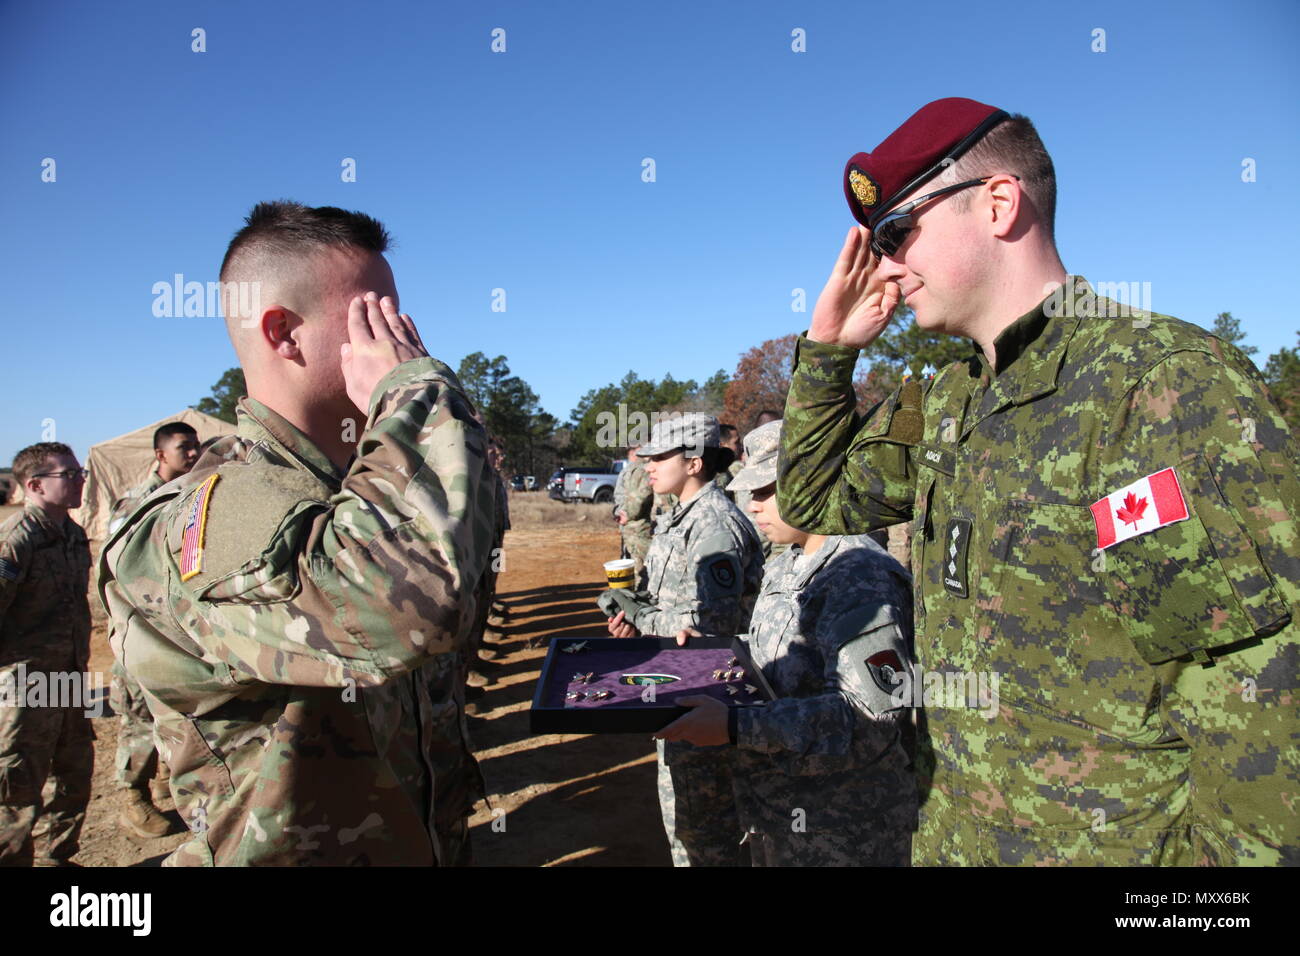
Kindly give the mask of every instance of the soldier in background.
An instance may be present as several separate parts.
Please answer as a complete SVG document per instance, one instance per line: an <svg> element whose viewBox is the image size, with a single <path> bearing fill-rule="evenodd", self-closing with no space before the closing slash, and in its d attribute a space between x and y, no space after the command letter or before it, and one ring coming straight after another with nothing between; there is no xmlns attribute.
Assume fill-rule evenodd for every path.
<svg viewBox="0 0 1300 956"><path fill-rule="evenodd" d="M160 770L164 788L168 773L165 762L159 761L154 741L153 723L139 686L115 658L112 666L111 707L119 717L119 731L116 758L118 789L122 794L123 806L119 814L119 823L137 836L153 839L168 834L173 826L154 804L150 785ZM198 458L200 446L196 430L185 422L169 422L156 429L153 438L155 462L144 482L132 489L114 504L108 527L110 535L145 498L159 487L189 472Z"/></svg>
<svg viewBox="0 0 1300 956"><path fill-rule="evenodd" d="M640 453L656 492L679 496L679 503L656 531L647 558L646 590L608 589L597 601L608 616L608 632L617 638L645 635L672 636L685 627L696 627L711 635L731 635L745 630L762 575L762 558L752 527L714 483L714 477L730 463L731 451L719 446L717 421L713 417L691 412L659 422ZM661 811L675 866L732 866L748 861L748 852L739 845L729 753L712 748L697 749L683 743L658 744L658 780Z"/></svg>
<svg viewBox="0 0 1300 956"><path fill-rule="evenodd" d="M933 674L950 688L940 707L925 703L920 827L912 848L915 864L1098 865L1289 864L1300 862L1300 749L1300 494L1296 445L1253 364L1234 347L1187 323L1112 302L1064 270L1052 234L1056 194L1053 164L1029 119L955 97L925 105L873 151L849 159L842 186L859 226L851 230L797 349L785 420L778 499L786 521L813 534L861 533L911 519L917 654L930 697ZM863 417L858 415L851 379L859 353L887 327L901 296L923 329L972 338L977 351L926 381L910 381ZM974 705L948 678L996 682L998 705L991 713Z"/></svg>
<svg viewBox="0 0 1300 956"><path fill-rule="evenodd" d="M233 296L224 303L228 329L250 391L238 405L238 433L216 442L187 475L152 494L105 545L98 582L115 627L114 651L144 691L172 777L172 792L193 836L167 859L168 865L431 865L444 857L431 761L442 705L428 693L439 657L464 646L476 614L475 597L490 558L497 499L487 462L487 438L452 370L428 355L409 316L399 312L384 226L369 215L278 201L257 205L230 244L220 274L224 291L241 282L259 282L263 307L245 316Z"/></svg>
<svg viewBox="0 0 1300 956"><path fill-rule="evenodd" d="M778 514L775 497L781 423L776 420L747 435L747 465L731 484L752 494L751 512L763 532L788 549L764 566L762 588L744 637L753 659L778 697L762 707L731 707L710 696L685 697L679 703L694 709L656 734L657 738L702 746L733 745L736 804L740 829L746 832L754 866L908 866L912 832L915 828L917 799L913 763L914 736L909 705L895 696L911 665L912 608L910 575L867 536L814 536L789 527ZM680 645L701 632L691 628L677 634Z"/></svg>
<svg viewBox="0 0 1300 956"><path fill-rule="evenodd" d="M733 456L733 460L726 470L719 473L715 478L715 482L722 491L736 504L734 494L727 490L729 483L744 467L743 459L744 451L738 429L733 425L725 423L719 423L719 446L729 449Z"/></svg>
<svg viewBox="0 0 1300 956"><path fill-rule="evenodd" d="M636 456L636 452L643 446L636 444L629 448L629 462L619 477L623 485L623 500L617 512L624 554L635 561L634 577L637 589L645 587L643 580L645 561L653 534L654 505L655 496L643 463Z"/></svg>
<svg viewBox="0 0 1300 956"><path fill-rule="evenodd" d="M24 509L0 525L0 866L59 866L72 865L91 792L94 735L87 713L89 700L30 699L28 693L42 683L50 694L69 683L55 675L84 674L89 659L90 615L87 597L90 553L85 532L67 513L81 504L86 474L69 446L47 441L19 450L12 471L25 492Z"/></svg>

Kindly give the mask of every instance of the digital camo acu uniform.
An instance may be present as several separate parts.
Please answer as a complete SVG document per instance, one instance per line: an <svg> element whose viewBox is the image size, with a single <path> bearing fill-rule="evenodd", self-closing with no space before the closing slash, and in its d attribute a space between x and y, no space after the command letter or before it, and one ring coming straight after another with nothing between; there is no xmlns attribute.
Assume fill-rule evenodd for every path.
<svg viewBox="0 0 1300 956"><path fill-rule="evenodd" d="M646 564L648 593L640 593L641 608L627 619L644 635L670 637L690 626L706 634L732 635L745 630L762 575L762 558L751 526L715 484L709 483L692 500L678 504L651 542ZM724 748L695 748L688 744L659 742L658 776L660 804L674 862L678 866L732 866L747 863L748 854L739 844L741 833L735 810L732 782L732 754Z"/></svg>
<svg viewBox="0 0 1300 956"><path fill-rule="evenodd" d="M75 681L79 686L89 660L90 616L87 596L90 554L85 531L70 518L56 524L37 506L30 504L0 525L0 865L18 865L65 860L75 855L91 789L94 737L84 699L62 699Z"/></svg>
<svg viewBox="0 0 1300 956"><path fill-rule="evenodd" d="M991 720L947 694L933 707L925 690L930 754L913 862L947 864L1171 864L1300 862L1297 756L1300 730L1296 606L1300 598L1300 493L1295 445L1253 366L1239 351L1191 325L1155 314L1128 315L1080 281L1073 294L1050 298L999 336L997 375L980 354L950 366L929 383L906 387L858 421L850 381L857 351L800 340L787 408L778 503L791 524L824 532L860 531L912 519L918 663L926 671L997 675L999 706ZM1090 506L1119 489L1168 467L1174 469L1190 516L1101 550ZM1136 497L1120 523L1146 506Z"/></svg>
<svg viewBox="0 0 1300 956"><path fill-rule="evenodd" d="M650 485L649 476L643 464L636 462L628 465L621 474L621 478L625 477L622 509L627 517L627 522L620 527L625 552L635 561L635 578L639 587L643 586L642 576L646 558L653 534L653 507L655 496Z"/></svg>
<svg viewBox="0 0 1300 956"><path fill-rule="evenodd" d="M116 755L116 771L119 788L145 790L159 767L153 732L153 722L138 684L115 659L113 663L110 701L113 712L119 716L119 731ZM109 522L109 533L114 532L136 507L164 483L156 471L151 471L146 481L132 490L115 504Z"/></svg>
<svg viewBox="0 0 1300 956"><path fill-rule="evenodd" d="M465 642L476 612L474 595L490 554L496 495L485 458L486 437L451 370L435 359L423 358L399 365L376 386L357 457L343 475L299 430L253 399L240 402L238 433L215 444L188 475L156 492L106 545L100 568L100 590L124 642L119 656L144 690L171 773L171 791L194 836L168 859L168 864L432 864L439 854L431 752L445 702L431 699L429 665ZM202 569L182 581L182 568L195 565L188 527L203 529Z"/></svg>
<svg viewBox="0 0 1300 956"><path fill-rule="evenodd" d="M794 545L768 563L746 639L753 658L780 699L763 706L737 709L736 799L741 826L749 832L754 865L907 866L918 807L912 755L914 740L910 708L893 697L911 662L912 611L909 576L892 557L867 536L831 536L811 555Z"/></svg>

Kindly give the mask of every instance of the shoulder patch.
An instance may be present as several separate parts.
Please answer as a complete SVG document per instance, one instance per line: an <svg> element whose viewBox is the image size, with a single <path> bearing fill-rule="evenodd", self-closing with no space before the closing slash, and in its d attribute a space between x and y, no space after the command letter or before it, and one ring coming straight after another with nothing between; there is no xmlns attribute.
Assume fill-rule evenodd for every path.
<svg viewBox="0 0 1300 956"><path fill-rule="evenodd" d="M7 580L16 580L20 570L18 565L4 558L0 558L0 579Z"/></svg>
<svg viewBox="0 0 1300 956"><path fill-rule="evenodd" d="M736 576L732 561L727 558L717 558L710 563L709 570L714 581L722 588L731 589L736 584Z"/></svg>
<svg viewBox="0 0 1300 956"><path fill-rule="evenodd" d="M215 581L260 557L274 542L277 531L303 501L324 503L332 496L333 491L312 475L294 468L273 466L263 463L229 462L201 483L182 508L183 530L178 564L184 581L202 573L205 582ZM199 550L197 563L186 555L196 517Z"/></svg>
<svg viewBox="0 0 1300 956"><path fill-rule="evenodd" d="M214 473L199 485L186 510L186 518L182 534L181 551L178 563L182 581L186 581L201 572L203 566L204 538L212 488L220 478L220 473Z"/></svg>

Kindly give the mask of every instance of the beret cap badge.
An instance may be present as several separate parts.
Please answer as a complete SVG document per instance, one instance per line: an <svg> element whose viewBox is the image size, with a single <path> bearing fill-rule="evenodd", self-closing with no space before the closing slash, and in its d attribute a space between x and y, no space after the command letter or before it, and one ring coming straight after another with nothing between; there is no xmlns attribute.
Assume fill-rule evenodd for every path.
<svg viewBox="0 0 1300 956"><path fill-rule="evenodd" d="M871 178L857 168L851 168L849 175L849 181L850 187L858 201L864 208L874 206L879 198L879 193L876 185Z"/></svg>

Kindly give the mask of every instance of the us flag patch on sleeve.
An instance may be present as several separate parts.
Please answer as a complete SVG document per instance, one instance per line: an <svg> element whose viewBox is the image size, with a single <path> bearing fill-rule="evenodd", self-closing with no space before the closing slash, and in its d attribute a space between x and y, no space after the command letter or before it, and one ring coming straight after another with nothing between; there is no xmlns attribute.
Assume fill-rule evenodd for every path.
<svg viewBox="0 0 1300 956"><path fill-rule="evenodd" d="M1133 537L1188 518L1189 513L1179 480L1173 468L1167 468L1142 478L1110 494L1091 505L1097 536L1097 547L1103 549Z"/></svg>
<svg viewBox="0 0 1300 956"><path fill-rule="evenodd" d="M220 477L220 473L214 473L200 485L191 502L188 516L183 531L179 567L182 582L202 572L204 536L211 490Z"/></svg>

